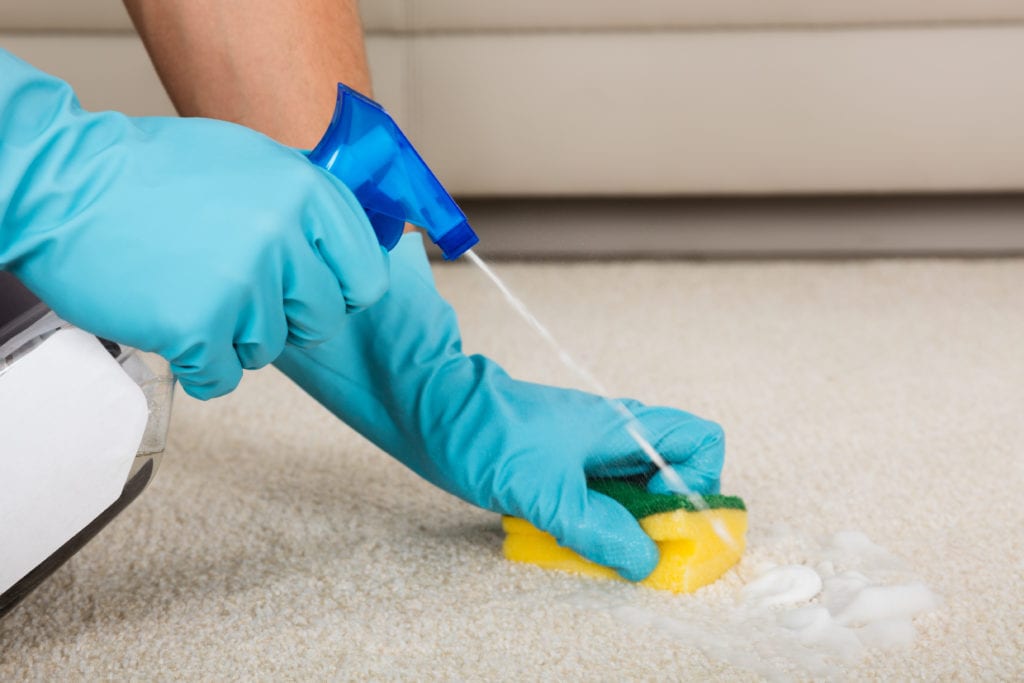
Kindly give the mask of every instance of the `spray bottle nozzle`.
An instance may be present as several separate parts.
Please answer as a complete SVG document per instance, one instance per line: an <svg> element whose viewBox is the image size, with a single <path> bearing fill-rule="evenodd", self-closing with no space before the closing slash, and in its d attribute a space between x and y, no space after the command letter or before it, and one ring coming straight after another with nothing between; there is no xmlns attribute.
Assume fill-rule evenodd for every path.
<svg viewBox="0 0 1024 683"><path fill-rule="evenodd" d="M336 107L329 128L309 156L310 161L324 168L340 179L350 188L365 211L382 246L390 250L399 241L406 221L426 230L448 260L457 258L479 241L465 216L387 112L378 104L339 82Z"/></svg>

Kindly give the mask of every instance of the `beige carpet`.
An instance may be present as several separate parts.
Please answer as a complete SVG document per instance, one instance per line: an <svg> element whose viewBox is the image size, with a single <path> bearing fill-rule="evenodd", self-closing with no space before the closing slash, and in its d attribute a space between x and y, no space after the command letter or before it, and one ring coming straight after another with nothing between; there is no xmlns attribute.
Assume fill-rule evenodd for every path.
<svg viewBox="0 0 1024 683"><path fill-rule="evenodd" d="M748 557L721 582L694 596L675 597L623 584L594 582L508 563L501 558L498 519L435 491L339 424L272 370L249 376L236 394L204 405L179 396L170 444L159 476L144 496L0 626L0 680L201 679L694 680L698 679L1021 680L1024 674L1024 261L817 263L498 265L500 271L579 357L620 394L683 407L723 422L729 438L725 491L746 497L752 524ZM910 649L870 649L857 661L808 664L773 632L736 621L730 607L740 587L766 562L799 563L823 536L853 528L908 560L908 569L942 598L942 607L917 619L918 639ZM460 311L468 349L493 355L515 373L546 382L573 382L468 264L438 268L439 285Z"/></svg>

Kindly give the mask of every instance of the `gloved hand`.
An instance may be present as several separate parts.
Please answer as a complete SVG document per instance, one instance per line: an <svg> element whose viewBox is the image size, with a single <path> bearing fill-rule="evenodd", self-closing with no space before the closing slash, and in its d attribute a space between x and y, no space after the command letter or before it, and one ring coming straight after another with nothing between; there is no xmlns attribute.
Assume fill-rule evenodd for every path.
<svg viewBox="0 0 1024 683"><path fill-rule="evenodd" d="M0 268L12 271L62 318L99 336L165 356L185 389L194 396L207 399L234 389L244 369L262 367L277 357L287 341L307 347L336 335L349 313L371 305L387 288L387 260L360 206L342 183L294 151L242 126L206 119L130 118L114 112L90 113L81 110L69 86L0 50Z"/></svg>
<svg viewBox="0 0 1024 683"><path fill-rule="evenodd" d="M556 537L564 545L596 562L615 568L628 580L641 580L658 564L658 549L623 506L586 488L586 476L625 476L652 473L655 469L623 428L627 420L605 400L594 395L514 380L486 357L463 355L455 314L436 291L419 234L407 234L391 254L391 288L377 304L353 317L339 336L313 349L288 348L274 364L337 416L427 480L482 508L522 517ZM724 437L719 425L673 409L647 407L635 401L627 401L654 445L691 489L703 493L717 492L724 451ZM661 493L668 489L660 474L650 480L649 489Z"/></svg>

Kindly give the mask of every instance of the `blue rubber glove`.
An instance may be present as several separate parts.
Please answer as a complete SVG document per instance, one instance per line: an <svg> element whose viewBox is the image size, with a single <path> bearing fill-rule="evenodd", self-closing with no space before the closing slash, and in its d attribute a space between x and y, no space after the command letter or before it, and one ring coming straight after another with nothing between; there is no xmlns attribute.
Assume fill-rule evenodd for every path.
<svg viewBox="0 0 1024 683"><path fill-rule="evenodd" d="M514 380L486 357L463 355L455 313L436 291L419 234L407 234L391 254L391 287L380 302L354 317L338 337L314 349L288 348L274 364L337 416L430 482L482 508L522 517L552 534L563 544L594 561L615 568L628 580L646 578L658 562L658 549L623 506L585 486L587 476L621 476L651 474L655 469L623 428L627 420L605 400L591 394ZM701 493L717 492L724 455L724 437L719 425L680 411L626 401L652 442L689 487ZM659 473L648 484L652 491L663 492L668 488Z"/></svg>
<svg viewBox="0 0 1024 683"><path fill-rule="evenodd" d="M342 182L307 161L302 154L242 126L207 119L131 118L113 112L91 113L81 110L70 87L0 50L0 268L10 270L65 320L103 337L165 356L187 392L204 400L228 392L237 385L243 370L265 366L280 354L286 342L309 346L335 336L349 314L375 302L387 290L387 260L360 206Z"/></svg>

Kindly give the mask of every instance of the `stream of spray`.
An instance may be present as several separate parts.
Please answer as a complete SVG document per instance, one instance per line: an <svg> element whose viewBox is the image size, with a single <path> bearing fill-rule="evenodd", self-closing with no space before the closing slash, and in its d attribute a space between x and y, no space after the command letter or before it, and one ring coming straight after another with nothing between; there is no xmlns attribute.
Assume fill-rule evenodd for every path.
<svg viewBox="0 0 1024 683"><path fill-rule="evenodd" d="M639 420L622 401L613 398L605 386L593 373L574 358L492 269L471 249L464 253L497 287L511 306L539 335L555 352L562 363L584 381L589 388L601 396L619 413L626 419L625 430L658 469L672 491L685 497L700 512L708 512L710 508L702 496L688 487L679 475L653 446L645 435L643 427ZM725 525L720 519L713 516L708 519L717 536L732 549L738 551L738 545Z"/></svg>

